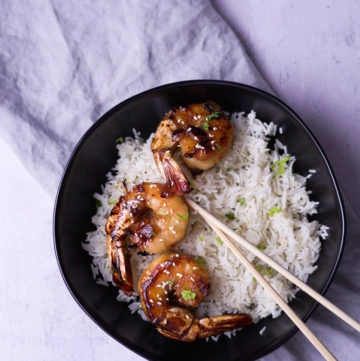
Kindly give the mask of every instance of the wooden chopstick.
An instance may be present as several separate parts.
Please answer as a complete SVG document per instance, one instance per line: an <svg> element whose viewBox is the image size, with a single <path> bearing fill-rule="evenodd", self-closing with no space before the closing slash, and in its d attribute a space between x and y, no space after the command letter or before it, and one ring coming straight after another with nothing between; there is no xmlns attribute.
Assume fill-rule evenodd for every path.
<svg viewBox="0 0 360 361"><path fill-rule="evenodd" d="M355 320L324 297L277 263L255 246L236 233L200 206L195 202L186 197L186 201L190 207L197 211L207 222L215 226L231 238L271 267L309 295L349 325L359 332L360 332L360 324Z"/></svg>
<svg viewBox="0 0 360 361"><path fill-rule="evenodd" d="M322 355L326 360L331 361L336 361L337 359L335 357L326 347L312 332L300 318L296 314L284 300L256 269L252 264L241 252L227 237L221 230L210 221L207 220L207 222L213 229L221 239L232 251L235 255L244 265L252 274L261 285L267 290L277 303L287 315L314 346Z"/></svg>

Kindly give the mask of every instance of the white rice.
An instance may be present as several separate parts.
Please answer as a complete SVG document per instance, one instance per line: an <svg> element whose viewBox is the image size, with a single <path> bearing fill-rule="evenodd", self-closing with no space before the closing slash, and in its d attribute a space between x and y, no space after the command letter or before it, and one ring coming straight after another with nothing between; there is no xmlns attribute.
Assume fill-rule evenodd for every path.
<svg viewBox="0 0 360 361"><path fill-rule="evenodd" d="M315 271L321 245L321 238L326 239L328 228L315 221L308 221L307 216L317 213L317 203L309 199L309 192L306 188L307 177L293 173L294 157L290 156L287 162L283 162L284 174L279 174L279 161L288 155L286 146L275 140L274 151L268 148L269 137L276 135L277 129L273 123L267 124L257 119L255 112L247 114L235 113L231 117L234 128L234 143L232 148L224 159L213 168L197 176L194 180L195 189L189 196L210 212L295 275L304 281ZM191 213L187 235L176 247L176 251L204 258L211 284L211 292L196 311L198 317L244 312L251 313L255 322L267 316L277 317L282 312L271 297L208 227L199 215ZM88 233L83 246L93 258L91 267L95 280L101 284L110 284L112 279L107 254L104 226L109 212L120 195L125 191L122 183L125 179L128 188L143 181L163 182L154 162L150 147L152 136L144 142L134 130L134 138L126 138L124 142L117 145L119 158L113 172L107 175L108 181L102 188L102 192L93 196L98 200L99 206L92 220L97 230ZM244 252L272 286L287 301L295 298L296 288L280 275L251 254ZM141 256L133 252L132 261L135 285L142 271L155 256ZM118 300L128 302L131 312L138 312L143 316L137 295L130 297L124 295L119 291ZM308 176L316 176L315 171L311 170Z"/></svg>

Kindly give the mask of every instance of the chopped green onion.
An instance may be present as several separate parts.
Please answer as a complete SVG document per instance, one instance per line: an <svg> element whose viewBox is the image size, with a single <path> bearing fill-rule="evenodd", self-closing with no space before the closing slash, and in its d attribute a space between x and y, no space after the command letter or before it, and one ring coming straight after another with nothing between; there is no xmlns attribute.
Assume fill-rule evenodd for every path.
<svg viewBox="0 0 360 361"><path fill-rule="evenodd" d="M196 293L193 291L184 289L181 293L184 300L194 300L196 297Z"/></svg>
<svg viewBox="0 0 360 361"><path fill-rule="evenodd" d="M262 251L266 249L267 248L267 244L264 242L262 242L258 244L257 248Z"/></svg>
<svg viewBox="0 0 360 361"><path fill-rule="evenodd" d="M95 205L96 209L97 209L102 206L102 202L98 199L95 199Z"/></svg>
<svg viewBox="0 0 360 361"><path fill-rule="evenodd" d="M226 171L231 171L232 169L233 168L230 167L226 168Z"/></svg>
<svg viewBox="0 0 360 361"><path fill-rule="evenodd" d="M221 111L216 111L218 112L215 112L205 117L205 121L202 125L201 127L206 131L208 131L210 126L209 121L213 118L217 118L221 115Z"/></svg>
<svg viewBox="0 0 360 361"><path fill-rule="evenodd" d="M285 173L285 168L284 168L286 164L290 159L290 155L287 156L272 163L271 168L273 171L277 166L277 175L279 175L279 176Z"/></svg>
<svg viewBox="0 0 360 361"><path fill-rule="evenodd" d="M228 220L234 220L235 218L235 217L234 213L230 212L228 213L226 213L225 216Z"/></svg>
<svg viewBox="0 0 360 361"><path fill-rule="evenodd" d="M216 237L215 240L221 245L223 245L223 242L220 237Z"/></svg>
<svg viewBox="0 0 360 361"><path fill-rule="evenodd" d="M220 153L222 150L222 148L220 144L217 143L215 144L217 148L219 151Z"/></svg>
<svg viewBox="0 0 360 361"><path fill-rule="evenodd" d="M202 129L204 129L206 131L210 130L209 129L209 120L206 120L202 125Z"/></svg>
<svg viewBox="0 0 360 361"><path fill-rule="evenodd" d="M213 118L217 118L221 116L221 111L217 111L207 116L206 117L206 121L208 121L212 119Z"/></svg>
<svg viewBox="0 0 360 361"><path fill-rule="evenodd" d="M273 207L269 209L269 216L271 217L275 215L277 213L278 213L282 212L282 208L277 207Z"/></svg>
<svg viewBox="0 0 360 361"><path fill-rule="evenodd" d="M265 272L264 270L265 275L271 276L273 273L273 269L270 267L266 267Z"/></svg>
<svg viewBox="0 0 360 361"><path fill-rule="evenodd" d="M175 283L171 280L167 280L166 283L167 284L169 285L173 285Z"/></svg>
<svg viewBox="0 0 360 361"><path fill-rule="evenodd" d="M206 263L204 259L205 258L199 257L198 256L195 260L196 262L202 265Z"/></svg>
<svg viewBox="0 0 360 361"><path fill-rule="evenodd" d="M246 306L248 310L249 309L251 311L255 309L256 305L253 303L252 303L248 306Z"/></svg>
<svg viewBox="0 0 360 361"><path fill-rule="evenodd" d="M205 240L204 237L200 236L199 235L199 240L202 242Z"/></svg>
<svg viewBox="0 0 360 361"><path fill-rule="evenodd" d="M115 143L123 143L124 142L124 138L120 136L121 137L118 137L115 141Z"/></svg>
<svg viewBox="0 0 360 361"><path fill-rule="evenodd" d="M238 203L241 205L239 206L244 206L246 202L245 198L241 197L238 201Z"/></svg>
<svg viewBox="0 0 360 361"><path fill-rule="evenodd" d="M108 204L109 205L115 205L117 202L117 200L111 200L113 201L109 201Z"/></svg>
<svg viewBox="0 0 360 361"><path fill-rule="evenodd" d="M184 215L183 215L176 213L176 214L180 219L184 220L188 220L189 216L189 214L187 213Z"/></svg>

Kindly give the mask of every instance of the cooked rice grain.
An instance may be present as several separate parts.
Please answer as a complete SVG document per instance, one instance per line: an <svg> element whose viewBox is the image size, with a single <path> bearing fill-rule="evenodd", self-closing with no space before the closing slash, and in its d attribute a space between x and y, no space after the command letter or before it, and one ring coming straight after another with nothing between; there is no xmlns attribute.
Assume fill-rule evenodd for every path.
<svg viewBox="0 0 360 361"><path fill-rule="evenodd" d="M275 139L274 149L269 149L267 141L277 133L276 125L264 123L257 119L254 111L248 114L236 113L230 116L234 127L234 143L232 148L224 159L213 168L195 177L194 182L195 189L189 196L227 225L233 229L303 281L307 280L309 274L315 271L321 245L320 238L326 238L328 229L316 221L309 221L307 217L316 213L318 204L310 199L306 184L307 177L293 173L294 157L290 155L283 168L283 175L273 166L288 156L287 147ZM211 284L211 292L196 311L198 317L227 313L250 312L255 322L266 316L278 317L281 311L271 297L219 239L199 215L191 213L187 235L176 247L176 251L203 258L207 267ZM97 230L88 233L83 246L93 258L91 267L97 281L111 283L112 278L107 255L104 226L108 215L118 197L125 192L122 181L126 180L127 188L144 181L153 182L162 182L150 149L151 137L144 142L134 130L134 138L126 138L124 142L117 145L119 157L113 171L107 175L108 182L102 187L102 193L93 195L100 205L92 220ZM286 300L294 299L296 290L287 280L251 254L245 252L248 258L264 276L276 291ZM135 284L146 266L155 256L141 256L133 252L132 261ZM118 300L130 302L131 312L138 312L144 318L137 296L128 297L119 292ZM312 177L317 175L310 170Z"/></svg>

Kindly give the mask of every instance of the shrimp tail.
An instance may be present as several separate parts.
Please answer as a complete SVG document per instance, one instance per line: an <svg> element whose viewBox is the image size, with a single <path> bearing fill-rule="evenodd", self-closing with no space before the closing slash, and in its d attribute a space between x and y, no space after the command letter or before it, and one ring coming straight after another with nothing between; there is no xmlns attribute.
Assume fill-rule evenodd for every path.
<svg viewBox="0 0 360 361"><path fill-rule="evenodd" d="M167 311L165 319L157 325L157 331L163 335L168 337L174 339L186 342L192 342L199 338L205 338L220 334L221 333L248 326L252 324L252 317L248 314L240 314L216 316L199 319L195 318L192 313L183 309L177 307L173 307Z"/></svg>
<svg viewBox="0 0 360 361"><path fill-rule="evenodd" d="M155 161L163 178L164 178L169 189L173 193L178 195L182 195L191 192L192 188L190 183L184 172L174 158L170 149L164 151L154 152Z"/></svg>
<svg viewBox="0 0 360 361"><path fill-rule="evenodd" d="M114 284L126 294L130 295L134 292L133 281L133 276L130 261L129 253L123 239L122 241L119 237L115 237L112 241L114 246L112 247L111 256L111 267L113 278Z"/></svg>
<svg viewBox="0 0 360 361"><path fill-rule="evenodd" d="M195 328L196 338L204 338L219 334L228 331L248 326L252 324L252 318L250 314L244 314L224 315L205 318L198 320L192 328ZM193 333L191 328L189 334Z"/></svg>

